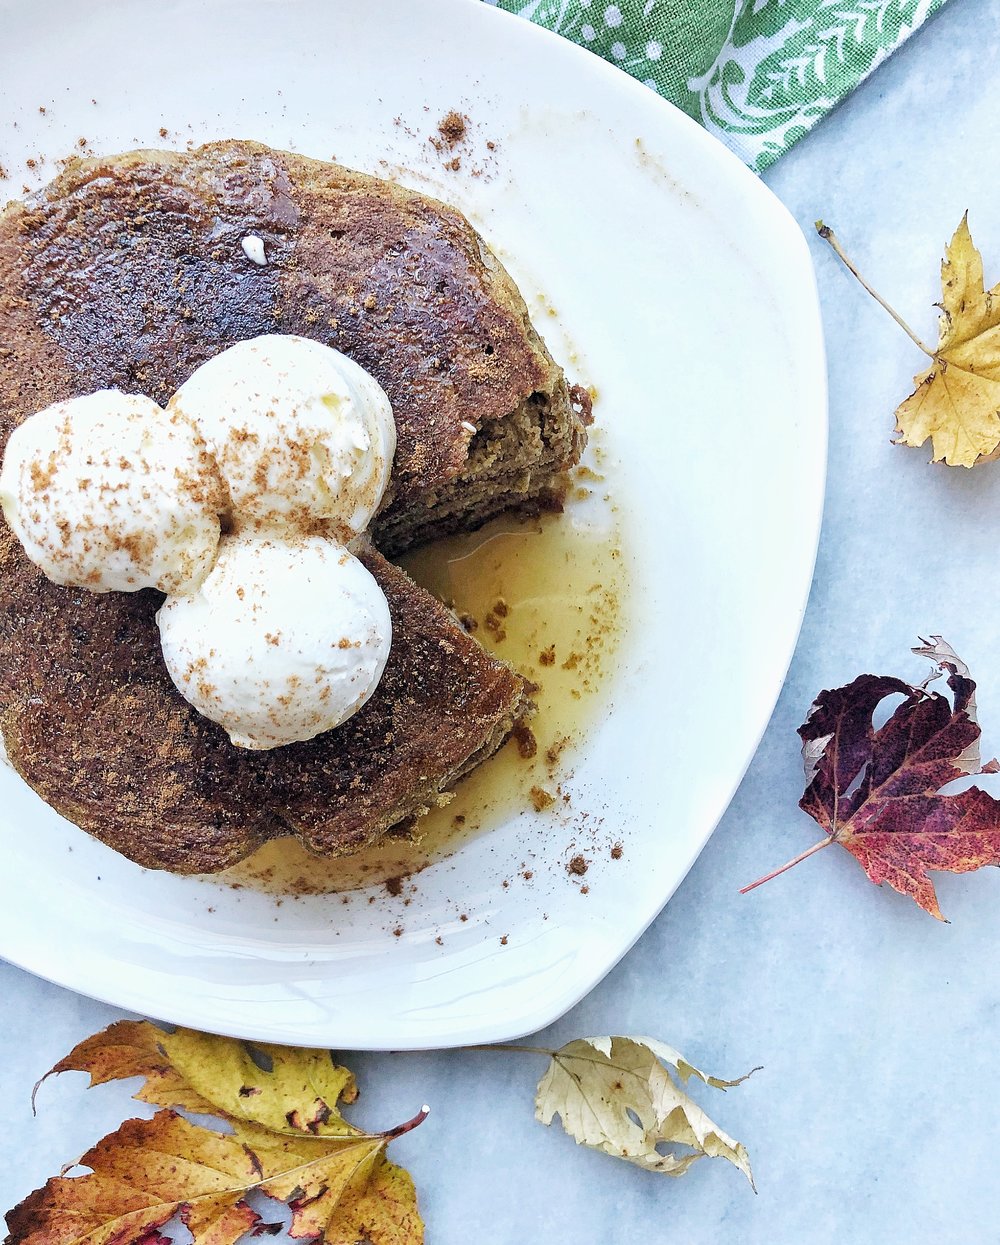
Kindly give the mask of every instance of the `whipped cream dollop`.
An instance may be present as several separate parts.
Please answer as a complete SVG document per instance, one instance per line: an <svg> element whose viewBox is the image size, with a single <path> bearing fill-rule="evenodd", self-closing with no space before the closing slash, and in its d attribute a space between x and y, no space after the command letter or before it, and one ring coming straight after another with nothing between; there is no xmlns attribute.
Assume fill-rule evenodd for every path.
<svg viewBox="0 0 1000 1245"><path fill-rule="evenodd" d="M30 417L11 434L0 471L0 500L5 518L30 559L54 582L101 592L158 588L164 592L187 592L197 587L213 566L220 538L219 514L226 504L223 485L198 429L180 416L171 417L149 398L107 390L57 403Z"/></svg>
<svg viewBox="0 0 1000 1245"><path fill-rule="evenodd" d="M166 666L177 688L199 712L223 726L237 746L265 749L308 739L339 726L368 700L380 680L390 649L392 629L387 601L375 579L360 561L333 540L315 536L284 538L258 530L223 537L216 563L203 584L193 594L168 597L157 615Z"/></svg>
<svg viewBox="0 0 1000 1245"><path fill-rule="evenodd" d="M196 425L209 446L229 490L233 516L238 524L281 525L301 531L320 524L344 544L365 529L376 511L388 485L396 443L395 423L387 396L370 373L332 347L296 335L265 335L234 345L200 366L173 396L167 408Z"/></svg>
<svg viewBox="0 0 1000 1245"><path fill-rule="evenodd" d="M378 685L390 651L391 627L387 601L373 576L344 546L366 528L387 490L395 447L395 425L389 400L374 378L339 351L301 337L268 335L232 346L201 366L162 408L148 398L107 390L63 402L30 417L11 435L0 472L0 505L27 554L54 582L102 592L156 587L168 595L157 616L166 666L179 692L201 713L224 727L236 745L260 749L305 740L339 725L362 706Z"/></svg>

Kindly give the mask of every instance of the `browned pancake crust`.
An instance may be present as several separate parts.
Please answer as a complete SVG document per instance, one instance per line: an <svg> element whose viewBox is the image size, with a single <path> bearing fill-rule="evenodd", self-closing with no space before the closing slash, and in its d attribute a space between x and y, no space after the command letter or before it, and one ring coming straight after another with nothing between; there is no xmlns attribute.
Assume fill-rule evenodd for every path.
<svg viewBox="0 0 1000 1245"><path fill-rule="evenodd" d="M544 470L551 472L580 453L582 425L566 418L565 381L532 330L515 288L458 212L391 184L251 143L213 144L188 155L153 152L75 162L46 192L0 215L0 445L20 421L51 402L107 386L146 394L161 402L206 359L236 341L272 331L301 333L342 349L375 374L393 401L399 444L391 505L399 531L428 532L427 499L450 489L453 527L472 434L463 422L500 425L513 410L536 409L562 429ZM176 693L163 666L155 620L157 593L95 595L55 587L30 565L5 527L0 532L0 723L13 764L46 800L82 827L141 864L184 872L218 870L245 856L267 837L294 832L318 853L354 851L428 806L465 771L495 750L528 704L524 680L469 639L447 612L372 550L365 557L391 602L395 640L383 680L369 704L344 726L311 742L258 754L240 750ZM259 269L242 255L241 240L250 232L263 238L270 263Z"/></svg>
<svg viewBox="0 0 1000 1245"><path fill-rule="evenodd" d="M269 837L294 833L317 854L345 854L365 846L400 821L425 811L489 742L493 751L528 706L523 679L469 638L441 605L373 550L361 555L387 595L395 633L384 677L367 705L338 729L307 742L260 753L232 747L224 730L199 714L173 687L161 657L155 613L162 598L157 592L98 595L56 587L26 561L6 527L0 533L5 589L0 616L0 659L3 663L3 727L12 763L43 798L65 816L140 864L183 872L215 871L244 858Z"/></svg>
<svg viewBox="0 0 1000 1245"><path fill-rule="evenodd" d="M26 204L11 204L0 220L0 358L6 364L0 441L19 419L51 401L101 387L144 393L162 403L205 360L239 340L270 332L299 333L338 348L372 372L389 395L398 425L391 506L398 510L449 484L466 466L475 429L500 423L528 399L556 396L561 419L572 426L561 468L582 449L582 428L569 416L564 377L532 328L520 294L462 215L445 205L389 182L250 142L212 143L190 153L151 151L73 161L61 176ZM262 238L268 262L261 268L247 260L240 245L248 234Z"/></svg>

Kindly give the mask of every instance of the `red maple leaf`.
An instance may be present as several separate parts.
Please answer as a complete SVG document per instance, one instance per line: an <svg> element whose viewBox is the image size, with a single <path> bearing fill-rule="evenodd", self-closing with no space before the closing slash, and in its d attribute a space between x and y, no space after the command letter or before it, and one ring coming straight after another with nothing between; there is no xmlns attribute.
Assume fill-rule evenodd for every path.
<svg viewBox="0 0 1000 1245"><path fill-rule="evenodd" d="M838 843L855 857L873 882L888 884L943 921L928 870L964 872L1000 863L1000 802L978 787L943 795L940 789L959 777L1000 771L996 760L982 766L979 751L980 728L976 717L975 686L965 665L942 638L936 636L912 651L933 661L937 670L922 684L915 686L889 676L862 675L844 687L820 692L800 730L807 785L799 805L827 832L827 837L786 865L747 887L745 893L831 843ZM899 693L905 697L881 728L874 727L873 716L883 699ZM929 683L945 672L952 699L928 688Z"/></svg>

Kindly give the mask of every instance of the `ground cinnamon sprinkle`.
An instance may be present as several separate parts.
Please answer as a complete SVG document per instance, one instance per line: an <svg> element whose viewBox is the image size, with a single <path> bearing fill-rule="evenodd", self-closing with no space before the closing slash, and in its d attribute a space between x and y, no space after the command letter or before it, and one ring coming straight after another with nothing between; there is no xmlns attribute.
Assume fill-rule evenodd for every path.
<svg viewBox="0 0 1000 1245"><path fill-rule="evenodd" d="M390 896L397 897L402 893L403 879L401 876L395 876L387 879L384 884L387 892Z"/></svg>
<svg viewBox="0 0 1000 1245"><path fill-rule="evenodd" d="M457 111L453 109L438 122L438 132L449 147L453 147L465 137L467 126L467 118Z"/></svg>
<svg viewBox="0 0 1000 1245"><path fill-rule="evenodd" d="M610 854L612 859L617 860L621 859L623 852L623 847L621 843L617 843L612 846Z"/></svg>
<svg viewBox="0 0 1000 1245"><path fill-rule="evenodd" d="M547 748L545 756L550 770L550 777L552 769L556 766L563 751L570 741L568 737L564 736L555 741Z"/></svg>
<svg viewBox="0 0 1000 1245"><path fill-rule="evenodd" d="M577 854L568 863L566 867L568 873L572 875L579 876L586 874L589 866L588 862L582 854Z"/></svg>

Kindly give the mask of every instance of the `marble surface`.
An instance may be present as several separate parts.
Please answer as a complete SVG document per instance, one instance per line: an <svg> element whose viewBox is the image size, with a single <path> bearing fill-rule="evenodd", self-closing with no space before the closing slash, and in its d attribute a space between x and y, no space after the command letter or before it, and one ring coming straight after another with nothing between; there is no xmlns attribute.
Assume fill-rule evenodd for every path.
<svg viewBox="0 0 1000 1245"><path fill-rule="evenodd" d="M967 472L928 466L926 453L891 447L892 411L921 362L913 346L812 237L831 361L831 450L826 518L811 600L792 670L764 741L726 817L668 908L616 970L580 1006L540 1037L548 1045L583 1034L650 1033L672 1043L707 1070L730 1076L764 1065L750 1082L726 1095L702 1094L721 1124L749 1146L760 1192L756 1199L738 1172L721 1162L702 1162L682 1182L658 1178L581 1149L533 1120L532 1096L540 1065L534 1056L475 1052L353 1056L364 1094L354 1118L381 1128L408 1117L425 1100L434 1108L426 1125L395 1147L416 1178L431 1245L544 1241L549 1245L600 1245L625 1240L772 1245L783 1242L996 1241L998 1081L991 1027L1000 1022L1000 985L993 956L1000 931L1000 872L939 878L939 898L951 924L941 926L898 895L873 888L847 854L830 850L746 898L737 888L816 840L816 827L796 808L802 776L795 731L815 692L867 670L919 678L922 664L908 652L918 633L942 632L966 659L978 681L985 755L1000 752L1000 652L996 640L1000 579L994 572L1000 517L1000 465ZM942 13L774 169L766 179L808 232L817 216L834 225L867 275L925 335L931 335L939 250L967 206L990 275L1000 275L1000 202L994 190L1000 12L994 0L951 0ZM121 1014L0 964L0 1205L9 1207L117 1122L130 1104L120 1086L85 1092L80 1076L47 1083L32 1118L31 1084L77 1040Z"/></svg>

